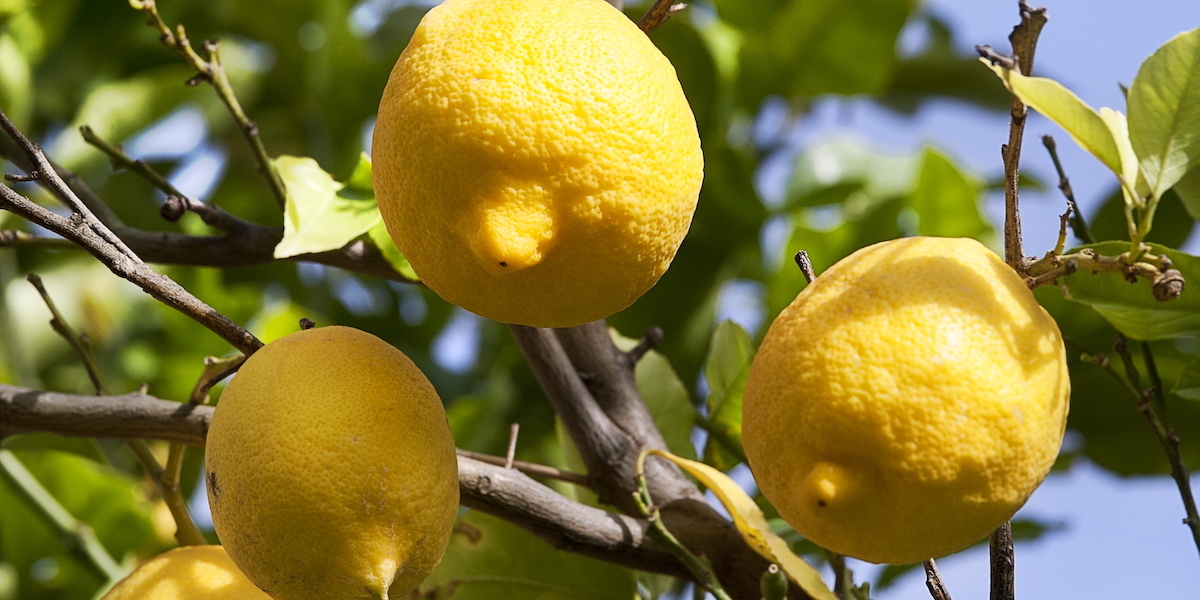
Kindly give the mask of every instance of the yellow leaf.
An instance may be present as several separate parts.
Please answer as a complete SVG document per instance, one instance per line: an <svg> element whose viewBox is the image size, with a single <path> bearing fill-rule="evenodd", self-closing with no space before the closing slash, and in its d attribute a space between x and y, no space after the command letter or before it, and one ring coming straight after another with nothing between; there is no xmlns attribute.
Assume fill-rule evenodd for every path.
<svg viewBox="0 0 1200 600"><path fill-rule="evenodd" d="M735 525L749 546L766 559L780 566L791 581L798 585L814 600L838 600L837 596L827 587L817 570L791 551L786 542L771 529L763 513L751 498L726 474L706 464L682 458L661 450L649 450L650 454L658 455L674 463L696 478L713 492L732 517Z"/></svg>

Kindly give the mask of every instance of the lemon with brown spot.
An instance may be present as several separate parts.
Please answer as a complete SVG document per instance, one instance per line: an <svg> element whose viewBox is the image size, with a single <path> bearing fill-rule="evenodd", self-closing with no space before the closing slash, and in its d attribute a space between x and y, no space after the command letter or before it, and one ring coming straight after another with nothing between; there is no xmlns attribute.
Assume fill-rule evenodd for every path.
<svg viewBox="0 0 1200 600"><path fill-rule="evenodd" d="M670 264L690 226L702 180L703 160L695 120L671 63L625 15L602 0L448 0L427 13L394 67L382 98L372 144L373 183L388 231L424 283L446 300L492 320L535 326L564 327L604 318L628 306L655 284Z"/></svg>
<svg viewBox="0 0 1200 600"><path fill-rule="evenodd" d="M269 596L249 581L233 563L221 546L203 545L176 548L159 555L140 565L129 575L117 583L101 600L272 600Z"/></svg>
<svg viewBox="0 0 1200 600"><path fill-rule="evenodd" d="M773 321L752 364L745 390L742 433L747 457L762 492L799 533L832 551L877 563L913 563L959 551L976 542L1012 516L1046 476L1060 449L1068 410L1069 382L1062 337L1053 319L1040 307L1022 279L993 253L975 240L913 237L880 243L859 250L821 274Z"/></svg>
<svg viewBox="0 0 1200 600"><path fill-rule="evenodd" d="M231 558L249 579L277 600L400 598L418 585L438 563L445 550L458 508L457 456L440 398L428 380L402 352L375 336L349 327L330 326L295 332L270 343L251 355L220 397L207 437L206 482L214 526Z"/></svg>

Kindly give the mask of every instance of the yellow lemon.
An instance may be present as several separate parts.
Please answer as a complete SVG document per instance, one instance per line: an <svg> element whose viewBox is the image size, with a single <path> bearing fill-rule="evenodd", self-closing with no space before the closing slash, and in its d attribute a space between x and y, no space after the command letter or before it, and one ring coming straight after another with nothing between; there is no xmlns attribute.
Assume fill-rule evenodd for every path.
<svg viewBox="0 0 1200 600"><path fill-rule="evenodd" d="M373 335L352 328L333 326L295 332L268 344L250 357L221 395L207 435L206 482L214 526L231 558L250 580L278 600L399 598L414 588L432 571L444 553L458 508L457 458L452 437L440 399L429 381L403 353Z"/></svg>
<svg viewBox="0 0 1200 600"><path fill-rule="evenodd" d="M905 238L863 248L831 267L798 295L770 326L749 373L743 404L743 439L749 463L762 492L799 533L833 551L877 563L911 563L959 551L976 542L1013 515L1048 473L1060 449L1068 408L1069 384L1063 341L1055 322L1038 304L1020 277L984 246L971 239Z"/></svg>
<svg viewBox="0 0 1200 600"><path fill-rule="evenodd" d="M254 585L238 570L221 546L185 546L168 551L144 563L110 590L101 600L271 600L269 596Z"/></svg>
<svg viewBox="0 0 1200 600"><path fill-rule="evenodd" d="M388 231L424 283L446 300L492 320L536 326L569 327L601 318L626 308L657 282L672 260L690 225L702 179L703 161L695 121L671 64L630 20L603 0L448 0L427 13L392 71L381 101L372 147L374 187Z"/></svg>

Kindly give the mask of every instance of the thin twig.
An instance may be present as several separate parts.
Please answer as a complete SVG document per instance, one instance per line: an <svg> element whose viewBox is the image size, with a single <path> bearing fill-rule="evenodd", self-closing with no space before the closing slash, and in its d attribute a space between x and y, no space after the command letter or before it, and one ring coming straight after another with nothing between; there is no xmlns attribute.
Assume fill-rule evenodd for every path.
<svg viewBox="0 0 1200 600"><path fill-rule="evenodd" d="M123 169L129 170L147 181L167 195L186 196L179 190L164 177L143 160L132 158L119 147L105 140L95 133L90 126L84 125L78 128L84 140L106 154L109 158L114 170Z"/></svg>
<svg viewBox="0 0 1200 600"><path fill-rule="evenodd" d="M126 570L117 563L100 542L95 533L88 525L72 516L28 470L11 451L0 449L0 474L10 485L66 542L67 548L79 556L102 577L108 581L115 581L125 576Z"/></svg>
<svg viewBox="0 0 1200 600"><path fill-rule="evenodd" d="M108 395L108 390L101 374L97 360L89 345L85 345L83 336L76 334L60 313L45 287L40 276L34 273L28 273L27 279L41 297L51 314L50 324L53 330L66 340L74 352L83 364L96 393L100 395Z"/></svg>
<svg viewBox="0 0 1200 600"><path fill-rule="evenodd" d="M648 449L642 451L637 460L637 478L638 490L633 495L634 502L644 516L649 520L653 527L651 531L656 540L663 544L685 564L692 573L697 583L719 600L731 600L713 571L708 560L693 553L672 534L663 522L658 507L654 505L647 483L644 470L645 458L652 451Z"/></svg>
<svg viewBox="0 0 1200 600"><path fill-rule="evenodd" d="M1007 521L993 532L990 539L990 600L1014 600L1015 594L1015 561L1011 521Z"/></svg>
<svg viewBox="0 0 1200 600"><path fill-rule="evenodd" d="M209 57L206 61L192 48L183 25L177 25L174 33L157 12L156 0L132 0L131 5L148 16L148 24L159 31L161 40L164 45L180 54L198 74L188 82L193 85L201 81L209 82L228 109L250 146L259 164L259 170L265 177L278 206L282 209L286 207L286 188L260 138L257 125L249 119L238 101L229 81L219 53L219 43L216 39L203 42L203 47Z"/></svg>
<svg viewBox="0 0 1200 600"><path fill-rule="evenodd" d="M638 27L645 33L649 33L653 30L660 26L676 13L684 9L688 5L681 3L677 3L673 0L656 0L655 2L647 12L637 23Z"/></svg>
<svg viewBox="0 0 1200 600"><path fill-rule="evenodd" d="M13 140L24 150L34 164L45 165L43 180L57 181L74 202L70 203L73 215L69 218L58 215L24 197L6 186L0 186L0 206L81 246L98 259L115 274L132 282L157 299L200 323L247 355L262 347L262 342L245 329L202 301L171 279L151 269L118 238L74 193L50 166L43 152L12 125L7 116L0 110L0 122Z"/></svg>
<svg viewBox="0 0 1200 600"><path fill-rule="evenodd" d="M1023 249L1019 205L1019 164L1025 124L1027 117L1027 106L1014 94L1011 100L1009 138L1007 143L1001 147L1005 174L1005 218L1004 227L1005 261L1020 274L1024 274L1027 264ZM1029 75L1033 72L1034 59L1038 37L1047 20L1045 8L1033 8L1023 0L1019 1L1021 23L1015 27L1009 37L1015 56L1016 65L1022 74Z"/></svg>
<svg viewBox="0 0 1200 600"><path fill-rule="evenodd" d="M246 221L230 216L224 221L213 223L209 214L221 210L196 201L181 209L195 212L210 225L226 231L226 235L195 236L172 232L148 231L126 225L108 206L77 174L56 165L51 160L54 169L98 219L114 232L145 261L152 263L230 268L265 264L278 261L309 262L408 284L422 285L420 281L411 279L398 272L374 245L357 240L337 250L278 259L274 258L274 250L282 238L284 229ZM0 143L0 156L27 170L37 170L27 156L12 144ZM51 185L39 177L38 183L50 191ZM208 208L202 213L200 207Z"/></svg>
<svg viewBox="0 0 1200 600"><path fill-rule="evenodd" d="M513 468L513 466L518 438L519 430L519 423L513 422L515 423L510 424L510 434L504 464L505 468Z"/></svg>
<svg viewBox="0 0 1200 600"><path fill-rule="evenodd" d="M16 143L32 166L27 172L31 177L36 174L37 180L75 214L79 216L85 226L111 246L121 255L136 260L137 256L108 228L88 209L76 193L59 176L40 147L29 139L15 126L4 112L0 109L0 128Z"/></svg>
<svg viewBox="0 0 1200 600"><path fill-rule="evenodd" d="M1200 520L1190 483L1190 476L1180 450L1180 439L1170 423L1163 387L1151 349L1147 342L1140 342L1141 349L1151 387L1144 391L1137 404L1138 411L1143 414L1167 456L1171 471L1171 475L1178 487L1185 508L1186 518L1182 521L1190 530L1199 553L1200 551Z"/></svg>
<svg viewBox="0 0 1200 600"><path fill-rule="evenodd" d="M495 456L464 450L457 450L458 455L485 463L516 470L531 476L548 478L566 482L589 489L589 483L586 475L560 469L545 465L518 460L509 461L504 457Z"/></svg>
<svg viewBox="0 0 1200 600"><path fill-rule="evenodd" d="M156 487L177 524L176 539L183 545L206 544L205 539L194 524L180 491L178 483L178 468L174 474L173 484L144 439L123 439L125 444L133 453L141 465L146 475ZM59 335L65 339L85 366L97 395L106 396L110 394L86 334L77 334L58 310L38 275L30 273L27 278L41 296L52 315L51 326Z"/></svg>
<svg viewBox="0 0 1200 600"><path fill-rule="evenodd" d="M59 250L79 250L78 246L71 241L55 237L41 237L17 230L0 230L0 248L9 247L20 247L41 248Z"/></svg>
<svg viewBox="0 0 1200 600"><path fill-rule="evenodd" d="M942 579L933 558L924 562L924 567L926 575L926 585L931 595L934 600L951 600L951 597Z"/></svg>
<svg viewBox="0 0 1200 600"><path fill-rule="evenodd" d="M1074 197L1073 190L1057 152L1056 143L1053 137L1047 134L1042 136L1043 144L1047 150L1055 167L1059 180L1058 188L1064 194L1071 212L1070 225L1076 237L1086 244L1093 244L1095 241Z"/></svg>

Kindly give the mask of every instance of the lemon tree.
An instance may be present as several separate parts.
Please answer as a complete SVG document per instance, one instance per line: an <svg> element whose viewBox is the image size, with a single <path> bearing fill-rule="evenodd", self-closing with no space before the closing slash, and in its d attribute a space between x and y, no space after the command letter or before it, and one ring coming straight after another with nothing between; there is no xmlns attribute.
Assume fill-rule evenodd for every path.
<svg viewBox="0 0 1200 600"><path fill-rule="evenodd" d="M7 118L0 217L0 600L88 600L144 582L196 594L204 581L242 581L222 558L276 597L342 597L654 598L687 596L698 585L731 598L892 598L924 585L919 562L967 548L954 562L979 564L988 531L1011 516L1020 595L1078 596L1100 567L1166 597L1192 594L1191 536L1187 473L1200 462L1197 260L1189 243L1197 211L1197 31L1160 36L1130 29L1113 44L1163 44L1138 69L1113 67L1104 83L1124 82L1129 92L1102 108L1059 54L1040 53L1036 69L1013 71L1000 46L985 66L968 46L1002 39L1014 23L995 22L988 39L965 39L957 23L911 0L710 0L676 12L669 3L568 0L400 2L133 0L127 3L0 0L0 110ZM1104 539L1039 583L1024 567L1088 528L1087 513L1117 504L1099 493L1052 511L1012 511L1054 473L1119 475L1122 489L1150 489L1169 508L1122 513ZM1004 184L994 150L1006 140L1013 93L1041 116L1028 119L1020 169L1027 261L998 265L1006 243L989 200ZM873 127L856 140L824 134L834 111L854 125L883 108L906 132L953 111L982 128L954 145L888 151ZM1061 202L1054 165L1032 141L1052 133L1083 210L1055 249ZM381 384L384 363L423 378L425 417L393 415L415 388ZM865 291L881 260L922 239L934 250ZM36 178L12 130L21 130L60 167L61 185L43 168ZM696 480L649 453L639 486L636 460L644 448L668 449ZM951 579L954 596L983 596L983 580ZM70 187L96 219L59 204ZM791 258L803 249L817 277L810 283ZM707 485L735 515L705 509ZM939 339L970 330L954 357ZM1059 35L1073 8L1061 10L1043 37ZM1185 2L1163 21L1196 22ZM1063 436L1064 360L1072 400ZM1040 347L1058 327L1065 353ZM851 311L812 311L818 296ZM1041 555L1024 551L1029 538L1045 540ZM25 276L36 273L54 310Z"/></svg>

